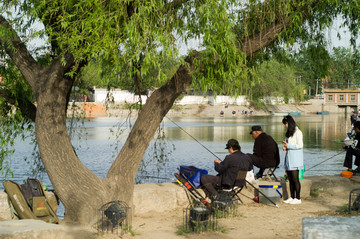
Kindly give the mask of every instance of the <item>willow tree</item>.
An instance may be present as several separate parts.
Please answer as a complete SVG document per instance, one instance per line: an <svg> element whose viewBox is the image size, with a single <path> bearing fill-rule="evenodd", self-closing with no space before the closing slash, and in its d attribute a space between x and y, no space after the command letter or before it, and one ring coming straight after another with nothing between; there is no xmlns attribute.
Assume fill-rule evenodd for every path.
<svg viewBox="0 0 360 239"><path fill-rule="evenodd" d="M5 60L15 65L33 94L34 99L30 99L21 94L14 94L18 89L6 88L22 78L8 76L5 80L2 103L16 107L18 112L35 122L35 130L41 158L52 184L65 208L65 220L86 224L91 223L98 208L105 203L114 200L120 200L131 203L137 169L156 130L178 96L189 86L200 87L204 90L211 89L220 93L224 91L235 94L244 93L251 94L251 89L254 79L250 63L256 59L256 53L264 49L268 50L287 42L294 43L296 39L322 42L323 30L339 13L345 16L352 31L356 34L359 11L356 1L324 1L306 0L302 1L282 0L240 1L223 0L219 1L157 0L151 1L129 0L122 1L116 0L95 1L91 0L74 1L62 0L8 0L1 3L0 28L0 41ZM149 69L159 69L155 81L162 86L153 92L140 112L134 125L122 149L113 162L105 178L99 178L81 163L71 144L66 126L66 113L70 93L79 71L92 59L100 59L111 63L114 68L133 70L139 76L132 84L142 86L142 79L148 79ZM191 49L171 78L165 78L155 60L160 55L173 59L178 56L180 47L187 44L188 39L198 39L200 46L198 50ZM28 42L32 36L43 36L46 40L41 52L47 54L47 61L39 61ZM39 22L43 24L43 29L36 31L29 31L29 26ZM3 117L10 117L8 108L3 108ZM141 67L134 66L141 58ZM8 66L3 66L2 70L6 72Z"/></svg>

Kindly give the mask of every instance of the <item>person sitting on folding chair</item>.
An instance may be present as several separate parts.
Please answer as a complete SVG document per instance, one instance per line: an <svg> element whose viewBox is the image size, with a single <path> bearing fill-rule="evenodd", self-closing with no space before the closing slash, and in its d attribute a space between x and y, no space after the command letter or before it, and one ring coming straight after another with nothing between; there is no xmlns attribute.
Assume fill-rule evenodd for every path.
<svg viewBox="0 0 360 239"><path fill-rule="evenodd" d="M252 164L259 168L259 172L256 174L256 178L262 178L264 170L267 168L271 168L275 167L275 168L279 165L280 161L280 157L279 150L278 146L276 142L271 136L267 134L262 130L261 126L253 126L250 133L255 140L253 148L253 154L248 154L252 160Z"/></svg>
<svg viewBox="0 0 360 239"><path fill-rule="evenodd" d="M238 141L234 139L230 139L227 143L225 149L228 149L229 153L222 162L218 159L214 160L214 164L215 170L219 173L216 176L212 175L202 175L201 180L202 188L208 198L213 198L219 194L217 190L222 187L232 187L234 184L239 170L243 170L250 171L252 168L251 159L245 153L241 152L241 148Z"/></svg>

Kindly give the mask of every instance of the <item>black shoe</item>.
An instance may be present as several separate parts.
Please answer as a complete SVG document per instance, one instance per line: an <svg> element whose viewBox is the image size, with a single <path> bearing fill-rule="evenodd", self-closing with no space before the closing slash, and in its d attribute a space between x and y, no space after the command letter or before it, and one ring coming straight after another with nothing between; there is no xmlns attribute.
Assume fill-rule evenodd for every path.
<svg viewBox="0 0 360 239"><path fill-rule="evenodd" d="M359 175L359 167L356 168L356 169L352 171L353 173L353 175Z"/></svg>

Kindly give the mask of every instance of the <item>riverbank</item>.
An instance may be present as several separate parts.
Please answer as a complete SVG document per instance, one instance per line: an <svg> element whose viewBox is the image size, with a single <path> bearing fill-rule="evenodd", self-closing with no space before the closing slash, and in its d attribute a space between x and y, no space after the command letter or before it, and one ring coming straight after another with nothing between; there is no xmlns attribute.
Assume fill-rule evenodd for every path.
<svg viewBox="0 0 360 239"><path fill-rule="evenodd" d="M280 113L299 112L303 115L310 114L315 114L319 111L328 111L331 113L344 113L335 105L323 105L323 100L319 99L313 99L297 104L290 104L268 105L267 104L266 109L259 109L252 107L237 105L225 105L195 104L181 105L175 104L170 110L167 115L169 117L221 117L219 116L228 117L246 117L250 115L250 111L252 111L252 115L270 115L274 112ZM101 104L96 104L89 102L85 103L76 103L76 107L69 107L68 115L71 115L72 110L83 116L91 118L94 117L126 117L130 114L134 116L137 114L137 110L133 110L129 111L128 106L124 104L111 104L107 107ZM219 115L221 111L224 115Z"/></svg>
<svg viewBox="0 0 360 239"><path fill-rule="evenodd" d="M180 186L171 183L163 184L143 184L137 192L142 195L135 195L134 198L140 198L144 200L143 204L147 204L146 211L134 216L132 222L132 230L133 236L129 233L122 236L111 234L99 235L94 228L80 228L62 224L56 227L51 227L48 231L53 231L57 230L57 236L53 237L49 235L39 237L39 230L48 230L45 228L31 228L24 232L22 238L59 238L63 239L72 238L83 239L87 238L96 239L104 238L109 239L122 238L127 239L134 238L141 239L145 238L150 239L187 238L191 239L214 238L234 239L237 238L249 238L253 239L262 238L279 239L286 238L302 238L302 219L306 217L334 216L341 217L350 217L345 211L348 204L350 191L355 188L360 188L360 176L355 176L350 179L344 178L339 175L333 176L319 176L305 177L305 179L311 181L311 195L302 195L302 204L298 205L292 205L280 203L278 208L274 206L256 203L247 197L248 194L240 195L244 202L244 204L238 206L238 216L222 219L218 219L218 227L222 229L214 232L206 232L198 234L192 234L178 235L179 228L183 225L183 209L187 206L179 203L174 198L184 198L185 192ZM157 194L151 193L151 189L157 191ZM140 207L134 210L144 211ZM164 188L171 188L164 193ZM18 224L12 222L13 228ZM17 237L5 237L8 238L19 238Z"/></svg>

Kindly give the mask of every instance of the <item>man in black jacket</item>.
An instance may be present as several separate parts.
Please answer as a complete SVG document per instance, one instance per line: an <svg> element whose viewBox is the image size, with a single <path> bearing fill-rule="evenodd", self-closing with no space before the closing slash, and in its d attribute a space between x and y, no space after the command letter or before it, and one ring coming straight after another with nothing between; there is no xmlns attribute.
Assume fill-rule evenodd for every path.
<svg viewBox="0 0 360 239"><path fill-rule="evenodd" d="M343 148L347 150L343 166L348 168L348 171L353 171L352 168L353 154L355 157L355 163L353 163L357 166L360 166L360 121L355 121L354 125L355 133L356 133L351 145L346 146L344 145L343 144ZM355 171L357 172L355 173L359 173L358 167Z"/></svg>
<svg viewBox="0 0 360 239"><path fill-rule="evenodd" d="M226 156L222 162L218 159L214 160L214 165L215 169L219 174L215 176L211 175L203 175L201 178L201 184L203 185L203 189L208 197L213 197L218 195L217 189L221 187L232 187L234 184L239 170L243 170L248 171L252 169L251 159L245 154L241 152L241 148L237 140L231 139L227 142L225 150L227 148L230 154Z"/></svg>
<svg viewBox="0 0 360 239"><path fill-rule="evenodd" d="M252 164L256 166L261 170L256 174L256 178L261 178L265 169L268 168L277 167L280 162L280 158L278 146L274 139L269 135L263 132L261 126L252 126L250 134L254 137L255 141L253 149L253 154L248 154L252 160Z"/></svg>

